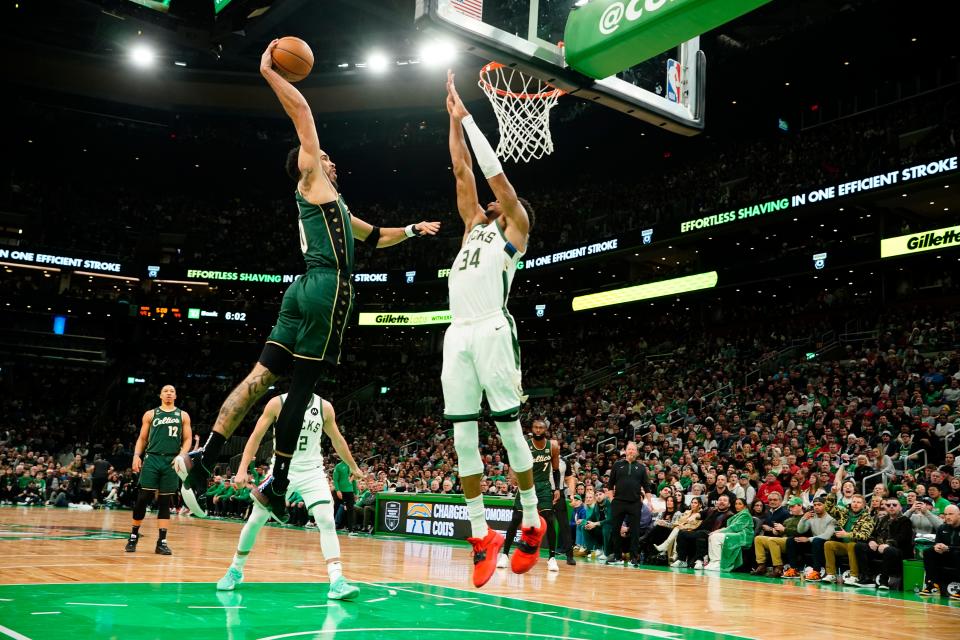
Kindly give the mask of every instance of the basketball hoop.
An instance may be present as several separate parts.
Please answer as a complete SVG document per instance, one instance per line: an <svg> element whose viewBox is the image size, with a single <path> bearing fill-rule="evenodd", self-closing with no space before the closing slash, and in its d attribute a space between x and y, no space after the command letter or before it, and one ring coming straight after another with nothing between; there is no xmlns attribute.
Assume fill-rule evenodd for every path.
<svg viewBox="0 0 960 640"><path fill-rule="evenodd" d="M491 62L482 68L479 75L479 85L484 91L493 106L500 130L500 139L495 153L502 159L527 162L553 152L553 145L549 125L550 111L564 92L542 80L496 62Z"/></svg>

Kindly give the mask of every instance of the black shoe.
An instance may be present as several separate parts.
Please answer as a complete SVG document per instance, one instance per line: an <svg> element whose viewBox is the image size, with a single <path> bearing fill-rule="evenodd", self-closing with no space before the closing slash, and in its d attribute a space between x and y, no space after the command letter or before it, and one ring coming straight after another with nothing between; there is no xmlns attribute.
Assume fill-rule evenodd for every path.
<svg viewBox="0 0 960 640"><path fill-rule="evenodd" d="M886 587L891 591L902 591L902 579L898 577L889 577L886 583Z"/></svg>
<svg viewBox="0 0 960 640"><path fill-rule="evenodd" d="M139 538L137 535L131 534L128 539L125 549L126 552L136 552L137 545Z"/></svg>
<svg viewBox="0 0 960 640"><path fill-rule="evenodd" d="M575 559L574 555L572 551L570 551L570 552L566 554L566 564L570 566L575 566L577 563Z"/></svg>
<svg viewBox="0 0 960 640"><path fill-rule="evenodd" d="M262 506L268 510L276 521L282 524L286 524L289 519L289 515L286 510L285 490L278 495L274 490L274 478L271 477L262 484L251 491L251 496L259 502Z"/></svg>
<svg viewBox="0 0 960 640"><path fill-rule="evenodd" d="M162 540L157 542L155 549L155 553L157 554L169 556L172 555L172 551L167 545L166 540Z"/></svg>

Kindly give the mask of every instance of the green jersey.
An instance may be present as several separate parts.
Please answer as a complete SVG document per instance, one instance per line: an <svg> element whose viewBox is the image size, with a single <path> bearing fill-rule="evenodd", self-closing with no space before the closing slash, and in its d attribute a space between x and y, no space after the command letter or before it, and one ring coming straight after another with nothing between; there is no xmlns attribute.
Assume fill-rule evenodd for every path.
<svg viewBox="0 0 960 640"><path fill-rule="evenodd" d="M354 245L351 222L351 214L342 196L338 195L337 200L319 205L309 202L296 190L296 200L299 212L299 224L300 246L308 269L317 267L333 269L352 274L354 262Z"/></svg>
<svg viewBox="0 0 960 640"><path fill-rule="evenodd" d="M180 408L175 408L171 411L164 411L161 406L154 410L145 453L166 456L174 456L180 453L182 442L182 434L183 422Z"/></svg>
<svg viewBox="0 0 960 640"><path fill-rule="evenodd" d="M534 486L538 496L547 495L552 498L552 493L553 489L551 484L552 466L552 457L550 443L548 439L543 449L536 448L531 438L528 441L531 453L533 457L533 474Z"/></svg>

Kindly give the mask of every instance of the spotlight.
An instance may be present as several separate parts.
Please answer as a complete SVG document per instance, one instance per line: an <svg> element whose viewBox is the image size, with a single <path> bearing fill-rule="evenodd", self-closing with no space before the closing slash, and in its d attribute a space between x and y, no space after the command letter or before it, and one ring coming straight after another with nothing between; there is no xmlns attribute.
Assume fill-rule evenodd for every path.
<svg viewBox="0 0 960 640"><path fill-rule="evenodd" d="M380 52L373 52L368 57L366 61L366 66L375 72L382 72L386 70L389 65L389 61L386 55Z"/></svg>
<svg viewBox="0 0 960 640"><path fill-rule="evenodd" d="M451 41L443 40L438 41L432 41L423 45L419 53L419 58L424 64L432 67L445 66L450 64L456 56L456 49Z"/></svg>
<svg viewBox="0 0 960 640"><path fill-rule="evenodd" d="M130 51L130 59L133 64L138 67L144 68L152 66L155 61L156 54L152 47L144 44L136 44Z"/></svg>

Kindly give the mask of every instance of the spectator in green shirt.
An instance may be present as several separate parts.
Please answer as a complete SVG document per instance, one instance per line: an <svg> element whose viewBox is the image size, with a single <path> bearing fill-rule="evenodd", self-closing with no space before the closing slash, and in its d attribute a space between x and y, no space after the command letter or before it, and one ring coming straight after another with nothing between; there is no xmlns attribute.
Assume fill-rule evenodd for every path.
<svg viewBox="0 0 960 640"><path fill-rule="evenodd" d="M334 468L333 478L336 520L338 527L346 528L348 532L352 533L354 529L354 509L357 490L357 484L356 479L352 478L347 464L341 459Z"/></svg>

